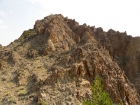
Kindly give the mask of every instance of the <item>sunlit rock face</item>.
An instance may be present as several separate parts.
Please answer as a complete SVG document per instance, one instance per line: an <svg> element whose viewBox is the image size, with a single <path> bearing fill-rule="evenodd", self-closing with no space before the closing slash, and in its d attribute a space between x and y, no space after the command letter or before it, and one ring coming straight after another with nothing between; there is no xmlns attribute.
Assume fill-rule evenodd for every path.
<svg viewBox="0 0 140 105"><path fill-rule="evenodd" d="M135 38L127 35L125 31L124 33L117 32L111 29L106 33L101 27L97 28L94 26L89 26L85 24L81 25L73 19L69 19L66 17L64 17L60 14L48 16L41 20L36 21L33 29L31 29L24 31L20 38L16 40L9 45L5 47L0 46L0 99L0 103L4 105L14 104L19 105L23 104L31 105L40 104L44 103L48 105L54 104L55 105L82 105L83 101L88 98L90 99L92 98L90 86L98 74L102 79L102 83L104 87L104 90L108 92L114 103L119 103L121 102L125 105L140 105L140 101L139 92L140 88L139 86L140 82L139 75L140 48L140 38L137 37Z"/></svg>

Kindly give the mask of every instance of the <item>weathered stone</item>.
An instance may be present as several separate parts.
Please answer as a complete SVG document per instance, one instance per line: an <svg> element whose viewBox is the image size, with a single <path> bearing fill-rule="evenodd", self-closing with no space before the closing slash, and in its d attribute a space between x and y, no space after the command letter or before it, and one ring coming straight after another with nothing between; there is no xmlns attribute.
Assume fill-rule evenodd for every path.
<svg viewBox="0 0 140 105"><path fill-rule="evenodd" d="M139 91L140 83L139 75L140 51L139 38L132 38L131 36L127 36L126 32L123 33L117 32L111 29L106 33L101 27L95 29L95 26L91 27L85 24L81 25L73 19L64 18L61 14L57 15L51 15L41 20L36 21L34 28L24 32L19 39L15 41L9 45L5 47L0 48L0 74L1 86L0 84L1 92L0 99L4 99L0 104L5 105L9 105L7 98L11 96L15 98L20 97L18 101L15 101L17 105L24 104L32 104L32 105L44 103L50 105L64 105L68 104L72 105L82 105L82 102L87 98L92 99L92 94L90 86L94 80L97 75L102 78L103 89L108 92L114 103L115 104L121 102L125 105L139 105L140 103ZM26 32L27 38L23 37ZM24 96L21 97L17 94L21 94ZM27 59L29 58L35 58L33 59ZM133 81L134 85L131 83Z"/></svg>
<svg viewBox="0 0 140 105"><path fill-rule="evenodd" d="M37 54L38 54L36 50L31 49L30 51L29 49L29 53L28 51L27 56L31 58L35 58Z"/></svg>

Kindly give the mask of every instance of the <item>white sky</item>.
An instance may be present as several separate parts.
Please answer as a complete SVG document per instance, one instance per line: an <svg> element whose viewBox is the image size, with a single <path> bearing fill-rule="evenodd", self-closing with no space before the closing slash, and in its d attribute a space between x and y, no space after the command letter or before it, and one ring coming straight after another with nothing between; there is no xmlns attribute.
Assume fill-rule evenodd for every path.
<svg viewBox="0 0 140 105"><path fill-rule="evenodd" d="M107 31L111 28L117 31L123 32L126 31L128 35L136 36L140 36L140 0L0 0L0 44L5 45L7 45L11 42L20 37L23 31L33 27L34 24L36 20L41 19L42 19L46 16L52 14L62 14L63 16L67 16L70 18L74 19L80 23L81 24L86 23L91 26L101 27L106 31Z"/></svg>

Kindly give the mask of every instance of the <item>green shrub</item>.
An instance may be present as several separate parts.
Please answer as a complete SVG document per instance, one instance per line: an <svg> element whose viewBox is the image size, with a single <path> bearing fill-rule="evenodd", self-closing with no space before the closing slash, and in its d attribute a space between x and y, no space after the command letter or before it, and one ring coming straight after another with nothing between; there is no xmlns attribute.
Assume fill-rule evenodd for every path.
<svg viewBox="0 0 140 105"><path fill-rule="evenodd" d="M25 32L24 30L23 36L24 34L24 38L26 38L30 35L31 31L30 30L26 30Z"/></svg>
<svg viewBox="0 0 140 105"><path fill-rule="evenodd" d="M47 105L47 104L43 99L41 102L41 105Z"/></svg>
<svg viewBox="0 0 140 105"><path fill-rule="evenodd" d="M103 89L103 85L101 83L102 80L101 79L99 76L97 76L93 83L91 87L92 93L92 98L94 99L90 100L88 99L83 102L84 105L113 105L113 101L112 100L109 96L109 94L105 91Z"/></svg>
<svg viewBox="0 0 140 105"><path fill-rule="evenodd" d="M18 96L24 96L28 94L29 93L25 90L21 90L18 92Z"/></svg>

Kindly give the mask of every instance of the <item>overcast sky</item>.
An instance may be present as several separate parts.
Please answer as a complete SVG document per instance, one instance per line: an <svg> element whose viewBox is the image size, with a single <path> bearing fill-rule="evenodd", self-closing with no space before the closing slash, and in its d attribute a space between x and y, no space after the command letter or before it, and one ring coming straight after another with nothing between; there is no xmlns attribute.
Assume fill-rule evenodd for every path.
<svg viewBox="0 0 140 105"><path fill-rule="evenodd" d="M112 28L113 29L117 31L123 32L126 31L128 35L136 36L140 36L140 0L0 0L0 44L5 45L3 46L8 45L8 44L16 39L21 36L21 35L24 30L28 30L29 28L33 28L35 21L39 19L43 19L46 16L52 14L62 14L63 16L67 16L70 18L74 19L80 23L80 24L87 23L87 25L98 27L102 27L105 31L107 31Z"/></svg>

